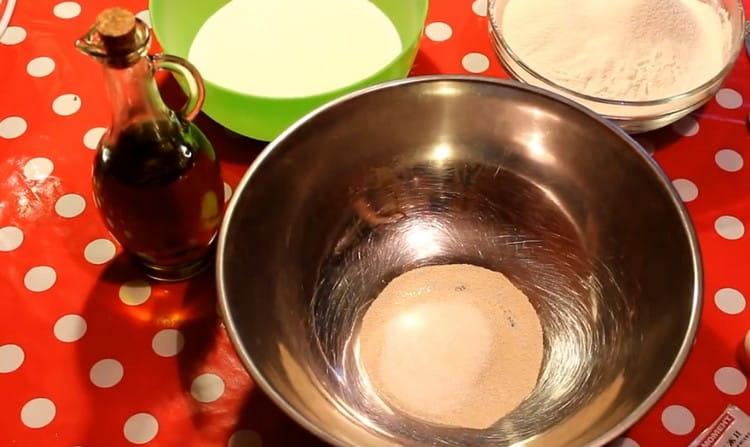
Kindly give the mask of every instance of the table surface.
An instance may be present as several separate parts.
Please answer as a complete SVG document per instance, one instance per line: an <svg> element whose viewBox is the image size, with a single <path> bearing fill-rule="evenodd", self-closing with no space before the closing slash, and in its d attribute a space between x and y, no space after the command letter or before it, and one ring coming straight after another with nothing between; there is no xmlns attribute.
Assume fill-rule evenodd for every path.
<svg viewBox="0 0 750 447"><path fill-rule="evenodd" d="M95 146L110 118L100 67L74 50L73 41L87 30L100 10L116 3L110 0L70 1L20 0L9 28L0 39L0 292L0 446L120 446L135 442L161 446L261 446L323 445L285 416L254 384L239 362L216 313L216 297L212 272L185 283L167 285L147 281L133 268L102 224L92 199L90 175ZM745 223L750 224L750 167L744 166L750 140L745 120L750 104L750 65L744 51L726 85L706 107L672 126L637 138L654 156L672 180L687 206L699 236L705 270L703 318L693 351L673 387L619 442L618 446L685 446L731 402L750 412L750 396L746 377L738 369L735 351L750 322L745 296L750 293L750 235L745 235ZM484 0L433 0L422 46L413 73L470 73L508 77L492 53L487 34ZM220 154L227 192L232 189L263 145L231 134L203 116L198 121ZM145 0L120 0L116 2L148 18Z"/></svg>

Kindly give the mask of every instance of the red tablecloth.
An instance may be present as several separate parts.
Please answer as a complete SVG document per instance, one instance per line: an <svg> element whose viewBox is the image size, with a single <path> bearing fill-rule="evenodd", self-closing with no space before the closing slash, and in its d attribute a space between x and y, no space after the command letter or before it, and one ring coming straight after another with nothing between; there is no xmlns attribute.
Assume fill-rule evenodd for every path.
<svg viewBox="0 0 750 447"><path fill-rule="evenodd" d="M88 28L101 9L117 4L131 8L147 20L146 0L93 0L87 1L20 0L10 27L0 39L0 346L0 446L114 446L141 443L163 446L283 446L320 444L288 419L257 389L240 364L217 317L212 272L186 283L169 285L148 282L120 254L120 248L103 227L92 200L90 178L94 147L110 117L99 66L74 50L72 42ZM685 200L699 236L705 267L704 315L693 352L674 386L620 442L619 446L684 446L732 402L750 411L750 396L746 377L738 369L734 352L750 322L745 296L750 295L750 235L745 234L745 225L750 225L750 167L743 165L750 152L745 119L750 107L750 66L744 52L725 88L703 110L673 126L638 138L657 158ZM487 35L484 0L433 0L422 47L413 73L477 73L507 77L492 53ZM198 123L209 134L223 161L223 174L230 192L262 145L232 135L204 117Z"/></svg>

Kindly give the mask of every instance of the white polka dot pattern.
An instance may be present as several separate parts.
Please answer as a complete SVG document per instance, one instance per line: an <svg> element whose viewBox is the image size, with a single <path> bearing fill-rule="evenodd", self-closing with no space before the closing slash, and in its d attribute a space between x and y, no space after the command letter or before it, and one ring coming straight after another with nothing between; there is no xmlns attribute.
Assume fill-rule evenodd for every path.
<svg viewBox="0 0 750 447"><path fill-rule="evenodd" d="M118 361L114 359L104 359L97 362L91 367L89 376L92 383L99 388L110 388L118 384L122 380L124 373L123 365Z"/></svg>
<svg viewBox="0 0 750 447"><path fill-rule="evenodd" d="M61 116L69 116L74 114L80 110L81 106L81 100L77 95L68 93L59 96L52 102L52 108L55 113Z"/></svg>
<svg viewBox="0 0 750 447"><path fill-rule="evenodd" d="M722 367L717 370L714 376L714 382L717 388L726 395L736 396L744 393L747 388L747 379L743 372L733 367Z"/></svg>
<svg viewBox="0 0 750 447"><path fill-rule="evenodd" d="M189 377L183 386L177 410L153 404L151 397L128 392L140 368L157 381L194 354L194 338L200 336L173 327L182 327L184 290L178 285L153 285L138 278L120 284L98 280L115 257L118 245L105 231L96 209L87 209L92 197L87 177L110 112L90 87L81 88L84 63L62 57L58 47L43 42L59 30L85 29L101 7L93 2L54 0L39 9L13 16L13 24L0 36L0 62L6 53L15 58L13 81L19 80L18 90L29 97L13 95L13 101L0 102L0 168L8 167L6 178L24 186L26 196L4 194L0 191L0 262L7 262L13 270L13 285L26 309L45 309L37 340L23 335L0 339L0 378L43 377L46 371L35 371L40 358L68 353L80 360L79 352L87 353L82 361L67 365L75 369L81 386L127 413L117 413L106 426L112 444L161 445L170 443L170 437L158 438L180 428L166 411L225 411L224 405L235 401L237 390L242 391L230 369L207 362L208 373ZM742 252L750 240L743 237L747 211L737 203L748 173L744 170L745 134L738 136L748 109L743 98L750 92L737 76L719 90L709 105L663 130L636 136L649 154L659 147L654 157L673 180L673 186L695 219L696 228L707 246L708 257L718 252ZM504 76L488 43L476 37L485 35L488 0L435 0L425 27L425 63L414 68ZM60 374L60 379L41 379L31 384L11 410L17 433L75 433L75 427L66 426L86 400L72 400L63 382L71 376ZM652 433L681 446L694 437L698 426L692 412L700 410L677 384L659 418L613 441L609 447L648 447ZM727 261L728 274L712 278L704 318L719 328L743 323L749 314L745 294L750 293L747 281L730 266L741 265L742 259ZM747 393L747 378L735 365L734 353L706 364L699 390L727 401L740 401ZM262 447L255 420L219 434L229 447ZM140 335L117 332L122 337L132 337L139 364L131 366L129 354L109 339L107 330L121 331L123 327L106 324L115 318L132 320ZM233 194L235 165L227 170L223 187L226 202ZM150 15L145 3L130 5L137 17L151 27ZM134 271L111 265L115 277L124 282ZM69 445L92 447L81 439L64 440ZM3 202L17 207L6 220ZM696 357L711 347L696 345ZM105 302L109 313L90 305ZM30 315L17 315L22 325ZM70 51L70 39L60 46ZM681 165L679 159L695 161Z"/></svg>
<svg viewBox="0 0 750 447"><path fill-rule="evenodd" d="M483 54L474 52L475 53L470 53L464 56L462 60L462 65L465 70L471 73L477 74L485 72L489 68L490 62L487 56Z"/></svg>
<svg viewBox="0 0 750 447"><path fill-rule="evenodd" d="M22 348L15 344L7 344L0 346L0 373L10 373L15 371L21 367L25 359L25 354Z"/></svg>
<svg viewBox="0 0 750 447"><path fill-rule="evenodd" d="M159 425L157 419L152 415L148 413L138 413L128 418L123 427L123 433L126 440L133 444L140 445L148 443L154 439L157 435L159 430Z"/></svg>
<svg viewBox="0 0 750 447"><path fill-rule="evenodd" d="M195 378L192 383L190 392L194 399L202 403L209 403L218 400L223 394L225 389L225 385L222 379L218 375L210 373L206 373Z"/></svg>
<svg viewBox="0 0 750 447"><path fill-rule="evenodd" d="M227 202L230 200L233 192L232 188L229 184L225 182L224 185L224 201Z"/></svg>
<svg viewBox="0 0 750 447"><path fill-rule="evenodd" d="M673 434L682 436L691 433L695 427L695 419L691 411L685 407L680 405L671 405L664 409L661 416L662 423L666 430Z"/></svg>
<svg viewBox="0 0 750 447"><path fill-rule="evenodd" d="M729 172L736 172L742 169L744 162L743 157L736 151L732 149L722 149L717 152L715 156L715 161L718 166L723 170Z"/></svg>
<svg viewBox="0 0 750 447"><path fill-rule="evenodd" d="M83 337L87 330L87 324L84 318L76 314L68 314L58 319L54 326L53 331L55 336L60 342L71 343L79 340Z"/></svg>
<svg viewBox="0 0 750 447"><path fill-rule="evenodd" d="M151 27L151 21L150 14L148 10L142 10L136 14L136 17L143 21L147 26Z"/></svg>
<svg viewBox="0 0 750 447"><path fill-rule="evenodd" d="M714 226L717 233L723 238L729 240L738 240L744 236L744 223L734 216L720 216L715 222Z"/></svg>
<svg viewBox="0 0 750 447"><path fill-rule="evenodd" d="M23 118L16 116L11 116L0 119L0 138L9 139L17 138L24 134L28 127L27 122Z"/></svg>
<svg viewBox="0 0 750 447"><path fill-rule="evenodd" d="M730 315L736 315L742 313L746 306L746 300L742 293L735 289L731 288L722 288L715 293L714 300L716 306L723 312Z"/></svg>
<svg viewBox="0 0 750 447"><path fill-rule="evenodd" d="M60 197L55 204L55 211L60 217L67 218L72 218L78 216L85 210L86 204L85 199L81 196L77 194L67 194Z"/></svg>
<svg viewBox="0 0 750 447"><path fill-rule="evenodd" d="M26 39L27 34L24 28L17 26L9 26L5 31L0 37L0 44L7 45L16 45L22 42Z"/></svg>
<svg viewBox="0 0 750 447"><path fill-rule="evenodd" d="M0 228L0 252L7 252L15 250L21 245L24 239L24 235L21 229L17 227L13 226L8 226Z"/></svg>
<svg viewBox="0 0 750 447"><path fill-rule="evenodd" d="M49 57L43 56L32 59L27 65L26 69L28 74L33 77L38 78L49 76L53 72L55 68L55 64L54 60Z"/></svg>
<svg viewBox="0 0 750 447"><path fill-rule="evenodd" d="M700 127L696 119L691 116L687 116L672 124L672 129L678 134L685 137L691 137L697 135L700 129Z"/></svg>
<svg viewBox="0 0 750 447"><path fill-rule="evenodd" d="M55 283L57 279L56 271L52 267L46 266L36 266L27 271L24 277L24 284L27 289L32 292L43 292L50 289Z"/></svg>
<svg viewBox="0 0 750 447"><path fill-rule="evenodd" d="M474 0L472 4L472 10L475 14L479 16L484 17L487 15L487 0Z"/></svg>
<svg viewBox="0 0 750 447"><path fill-rule="evenodd" d="M104 264L113 259L116 253L116 248L113 242L107 239L98 239L91 242L85 247L84 256L87 261L92 264L99 265Z"/></svg>
<svg viewBox="0 0 750 447"><path fill-rule="evenodd" d="M50 159L43 157L36 157L27 161L23 168L23 174L27 180L37 181L41 181L47 178L54 171L54 164Z"/></svg>
<svg viewBox="0 0 750 447"><path fill-rule="evenodd" d="M690 202L695 200L698 196L699 192L697 186L691 181L687 179L677 179L673 181L674 187L678 192L683 202Z"/></svg>
<svg viewBox="0 0 750 447"><path fill-rule="evenodd" d="M184 347L184 338L180 331L173 329L165 329L158 332L152 339L152 350L158 355L162 357L172 357L177 355Z"/></svg>
<svg viewBox="0 0 750 447"><path fill-rule="evenodd" d="M34 398L26 403L22 408L21 413L21 420L24 425L30 428L41 428L50 424L56 416L56 406L50 399L44 398Z"/></svg>
<svg viewBox="0 0 750 447"><path fill-rule="evenodd" d="M733 89L727 88L723 88L718 91L716 95L716 99L719 105L724 108L729 109L735 109L740 108L743 104L743 99L740 93Z"/></svg>
<svg viewBox="0 0 750 447"><path fill-rule="evenodd" d="M63 19L71 19L77 17L81 12L81 6L77 2L71 1L65 1L54 5L53 12L56 17Z"/></svg>
<svg viewBox="0 0 750 447"><path fill-rule="evenodd" d="M137 306L146 302L149 298L151 294L151 288L148 282L141 280L132 280L123 284L119 289L118 296L123 303L129 306Z"/></svg>
<svg viewBox="0 0 750 447"><path fill-rule="evenodd" d="M426 26L425 31L426 36L431 40L437 42L442 42L448 40L452 36L453 32L451 26L444 22L432 22Z"/></svg>
<svg viewBox="0 0 750 447"><path fill-rule="evenodd" d="M99 143L101 139L105 133L107 129L103 127L96 127L87 131L83 138L83 142L85 147L92 150L96 150Z"/></svg>

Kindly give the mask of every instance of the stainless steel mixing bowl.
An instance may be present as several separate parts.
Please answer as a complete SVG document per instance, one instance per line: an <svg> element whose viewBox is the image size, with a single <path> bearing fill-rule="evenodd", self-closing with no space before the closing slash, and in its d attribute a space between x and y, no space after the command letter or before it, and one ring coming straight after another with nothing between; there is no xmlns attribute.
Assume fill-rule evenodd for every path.
<svg viewBox="0 0 750 447"><path fill-rule="evenodd" d="M647 153L616 127L570 101L532 87L482 78L432 77L390 83L345 97L305 117L271 144L245 175L229 206L219 241L218 274L221 308L236 350L259 385L295 420L325 440L339 446L503 446L523 442L523 446L598 446L612 439L649 409L674 379L688 352L699 320L701 279L699 256L691 224L671 184ZM544 332L544 364L534 393L517 409L485 431L433 426L386 407L366 385L352 354L352 339L365 309L390 279L419 265L468 262L504 273L529 296L541 319Z"/></svg>

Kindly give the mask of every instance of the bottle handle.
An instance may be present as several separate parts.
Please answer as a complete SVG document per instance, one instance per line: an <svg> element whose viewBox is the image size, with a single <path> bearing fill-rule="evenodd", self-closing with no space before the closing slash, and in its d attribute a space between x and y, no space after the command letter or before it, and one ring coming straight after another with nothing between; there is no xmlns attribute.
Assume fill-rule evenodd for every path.
<svg viewBox="0 0 750 447"><path fill-rule="evenodd" d="M178 113L187 121L192 121L200 111L205 99L205 89L202 77L198 71L191 63L184 59L176 56L164 54L149 56L156 70L165 70L177 75L184 80L184 85L186 89L187 101Z"/></svg>

